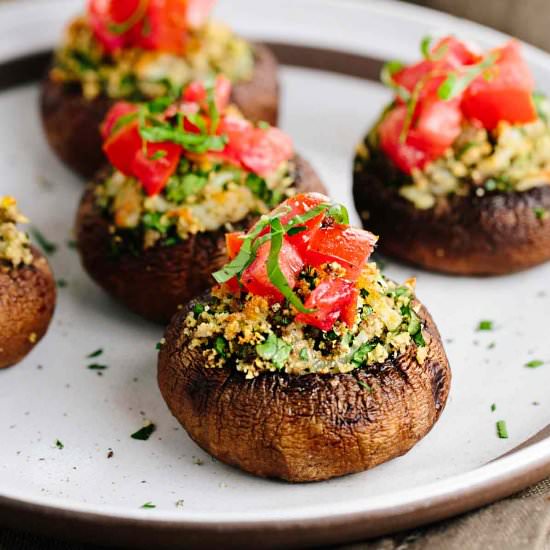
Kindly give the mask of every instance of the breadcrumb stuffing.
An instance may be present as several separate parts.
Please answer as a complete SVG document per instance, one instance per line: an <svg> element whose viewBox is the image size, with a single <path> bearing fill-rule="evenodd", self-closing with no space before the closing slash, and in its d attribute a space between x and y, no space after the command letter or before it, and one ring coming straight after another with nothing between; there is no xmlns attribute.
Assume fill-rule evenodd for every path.
<svg viewBox="0 0 550 550"><path fill-rule="evenodd" d="M345 373L361 367L383 363L390 358L403 353L413 345L420 363L427 357L426 338L419 315L420 307L414 296L415 279L410 279L400 286L385 278L374 263L369 263L364 268L358 282L360 292L355 322L351 328L339 321L328 332L294 321L296 310L286 303L270 304L264 297L248 294L236 296L221 285L212 289L212 303L196 305L186 318L183 331L189 342L190 348L201 350L207 367L216 368L228 365L245 374L246 378L253 378L265 371L280 371L295 375L311 373ZM315 286L329 274L334 277L335 265L325 264L319 268L305 268L301 276ZM304 293L311 292L306 284L299 284L295 290L304 297Z"/></svg>
<svg viewBox="0 0 550 550"><path fill-rule="evenodd" d="M234 83L251 80L254 68L254 54L250 45L244 40L235 35L228 26L212 21L199 30L190 30L186 51L179 55L170 53L132 48L124 48L111 55L106 54L101 44L96 40L86 16L74 19L67 28L63 43L56 53L54 66L50 76L54 81L77 83L81 85L84 97L91 100L103 94L114 99L130 98L134 100L163 97L174 88L182 86L193 80L203 80L217 74L223 74Z"/></svg>
<svg viewBox="0 0 550 550"><path fill-rule="evenodd" d="M22 264L27 265L31 264L33 260L33 256L30 247L30 242L27 234L17 229L16 223L28 223L28 220L18 211L16 199L7 195L0 198L0 259L9 262L12 266L16 267Z"/></svg>

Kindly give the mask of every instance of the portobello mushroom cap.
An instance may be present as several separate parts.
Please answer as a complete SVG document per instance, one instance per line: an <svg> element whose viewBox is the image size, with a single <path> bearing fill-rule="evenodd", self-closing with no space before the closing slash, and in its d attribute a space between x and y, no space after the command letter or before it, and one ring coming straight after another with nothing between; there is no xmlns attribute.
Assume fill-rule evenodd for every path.
<svg viewBox="0 0 550 550"><path fill-rule="evenodd" d="M175 245L167 246L157 244L137 255L125 251L114 258L111 249L112 235L109 230L111 223L103 214L95 199L93 183L85 191L77 213L76 230L78 246L83 266L92 278L110 294L140 316L156 322L167 323L180 307L212 285L211 274L222 267L227 262L224 227L214 231L198 233ZM299 192L315 192L326 193L326 189L308 162L297 155L295 159L296 167L295 189ZM240 222L233 225L236 231L249 229L256 220L256 216L249 216ZM103 170L98 176L98 181L102 181L106 175Z"/></svg>
<svg viewBox="0 0 550 550"><path fill-rule="evenodd" d="M102 140L99 128L109 109L117 101L103 95L89 101L83 97L79 85L57 82L48 77L43 81L40 101L43 125L49 144L63 162L79 175L87 179L93 176L106 162L102 149ZM260 44L254 44L255 60L254 72L251 80L234 84L231 99L248 119L256 122L263 121L276 126L278 118L279 96L278 63L271 50Z"/></svg>
<svg viewBox="0 0 550 550"><path fill-rule="evenodd" d="M344 374L310 374L298 376L275 372L266 372L253 379L247 379L232 367L206 368L201 350L189 348L189 337L182 333L186 317L196 303L208 303L208 293L191 303L174 317L166 331L158 362L158 381L161 392L171 411L197 444L217 459L261 477L278 478L294 482L317 481L362 471L404 454L429 432L444 408L450 387L451 373L438 330L426 309L422 307L418 316L424 321L428 353L423 365L416 360L416 348L412 345L405 353L381 363Z"/></svg>
<svg viewBox="0 0 550 550"><path fill-rule="evenodd" d="M54 312L56 300L56 285L51 271L47 261L39 251L32 247L33 259L32 264L15 267L4 265L0 262L0 368L8 367L17 363L23 359L40 340L46 332Z"/></svg>
<svg viewBox="0 0 550 550"><path fill-rule="evenodd" d="M430 209L420 209L399 194L399 187L405 176L383 152L370 150L370 158L366 160L357 156L354 165L353 192L356 209L364 224L381 236L379 251L386 255L432 270L454 274L487 276L505 274L527 269L550 259L550 219L537 213L550 210L550 186L545 185L521 192L487 192L481 196L471 193L467 196L452 195L438 198L435 206Z"/></svg>

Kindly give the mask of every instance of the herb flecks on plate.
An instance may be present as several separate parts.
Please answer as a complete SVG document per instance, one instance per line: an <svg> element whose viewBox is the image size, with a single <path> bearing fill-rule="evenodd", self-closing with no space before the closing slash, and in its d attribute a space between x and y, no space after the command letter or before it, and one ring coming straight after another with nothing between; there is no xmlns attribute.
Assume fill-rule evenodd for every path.
<svg viewBox="0 0 550 550"><path fill-rule="evenodd" d="M132 434L131 433L131 438L142 441L147 441L156 430L156 425L151 422L147 422L144 426Z"/></svg>

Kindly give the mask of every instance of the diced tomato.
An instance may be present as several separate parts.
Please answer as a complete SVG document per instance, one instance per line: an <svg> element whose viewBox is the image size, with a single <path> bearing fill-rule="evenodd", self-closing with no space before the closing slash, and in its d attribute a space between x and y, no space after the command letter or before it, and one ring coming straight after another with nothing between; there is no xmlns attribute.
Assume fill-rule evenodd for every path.
<svg viewBox="0 0 550 550"><path fill-rule="evenodd" d="M462 115L457 101L438 101L434 100L426 103L420 107L420 113L413 122L403 142L402 136L404 124L407 116L407 107L403 105L396 107L386 115L379 128L380 142L381 148L393 161L399 169L408 174L415 168L422 169L428 162L437 158L451 145L461 132Z"/></svg>
<svg viewBox="0 0 550 550"><path fill-rule="evenodd" d="M355 285L352 289L352 295L348 303L343 305L341 311L340 320L344 323L350 328L354 326L356 320L357 314L357 303L359 295L359 291Z"/></svg>
<svg viewBox="0 0 550 550"><path fill-rule="evenodd" d="M217 75L215 82L215 101L218 111L222 112L225 110L229 103L232 88L231 81L223 75ZM208 110L206 89L202 81L194 81L187 86L183 93L183 97L184 101L198 104L206 111Z"/></svg>
<svg viewBox="0 0 550 550"><path fill-rule="evenodd" d="M141 183L146 193L150 196L158 194L166 185L169 179L175 171L179 162L182 150L180 146L170 142L163 143L147 143L145 152L141 147L136 155L132 164L132 173Z"/></svg>
<svg viewBox="0 0 550 550"><path fill-rule="evenodd" d="M319 193L305 193L298 194L286 200L278 206L275 212L290 208L289 212L281 217L281 223L285 225L298 215L302 215L320 204L330 204L331 200L327 197ZM324 212L304 223L306 230L291 236L287 236L288 241L301 253L304 251L313 231L319 227L325 215Z"/></svg>
<svg viewBox="0 0 550 550"><path fill-rule="evenodd" d="M239 156L242 163L245 168L261 176L266 176L271 174L279 167L281 163L292 158L293 154L293 146L291 138L280 129L273 127L267 128L253 128L248 131L245 142L239 152Z"/></svg>
<svg viewBox="0 0 550 550"><path fill-rule="evenodd" d="M89 0L88 5L88 16L91 28L95 36L103 46L108 53L113 52L124 47L126 42L126 37L122 34L114 34L109 28L111 20L111 0Z"/></svg>
<svg viewBox="0 0 550 550"><path fill-rule="evenodd" d="M340 278L323 280L312 292L308 297L304 304L306 308L314 310L312 313L298 313L295 318L297 322L312 325L324 331L330 330L334 324L342 315L342 311L346 309L346 323L351 321L351 316L349 312L350 305L357 296L354 283Z"/></svg>
<svg viewBox="0 0 550 550"><path fill-rule="evenodd" d="M170 52L178 54L184 51L187 41L186 0L148 0L146 14L142 21L131 30L131 40L132 46L150 50Z"/></svg>
<svg viewBox="0 0 550 550"><path fill-rule="evenodd" d="M431 49L432 56L437 59L443 59L450 68L456 68L462 66L476 63L480 58L479 52L473 51L471 47L462 41L451 35L443 38L436 42Z"/></svg>
<svg viewBox="0 0 550 550"><path fill-rule="evenodd" d="M230 115L222 118L218 127L218 135L227 135L228 142L222 153L214 155L220 157L236 165L240 166L240 150L246 139L247 133L252 126L249 121L241 117Z"/></svg>
<svg viewBox="0 0 550 550"><path fill-rule="evenodd" d="M125 126L113 134L104 142L103 149L111 164L126 175L132 176L133 163L136 155L142 146L142 139L139 132L137 120Z"/></svg>
<svg viewBox="0 0 550 550"><path fill-rule="evenodd" d="M306 264L311 265L315 267L325 263L336 262L347 270L347 279L356 280L374 248L378 238L370 232L345 225L334 224L326 227L321 227L312 233L307 249L303 255Z"/></svg>
<svg viewBox="0 0 550 550"><path fill-rule="evenodd" d="M411 92L412 92L421 79L425 79L420 95L420 101L426 96L432 95L437 89L445 77L442 73L446 73L461 66L474 63L479 60L479 56L471 51L464 43L451 36L447 36L436 43L431 49L433 59L425 59L417 63L404 68L397 72L393 77L395 83Z"/></svg>
<svg viewBox="0 0 550 550"><path fill-rule="evenodd" d="M243 243L244 232L233 232L225 234L225 238L227 251L228 256L230 260L237 256Z"/></svg>
<svg viewBox="0 0 550 550"><path fill-rule="evenodd" d="M187 22L190 28L196 29L204 25L210 14L217 0L187 0Z"/></svg>
<svg viewBox="0 0 550 550"><path fill-rule="evenodd" d="M241 291L241 287L236 276L230 279L224 283L223 284L231 294L236 295L240 293Z"/></svg>
<svg viewBox="0 0 550 550"><path fill-rule="evenodd" d="M533 121L537 118L536 109L532 98L532 94L535 85L532 73L521 55L520 46L517 41L511 41L504 46L493 51L499 56L497 62L482 75L476 78L466 91L462 103L462 109L466 117L480 121L483 126L490 130L494 129L500 121L506 121L513 124L521 124Z"/></svg>
<svg viewBox="0 0 550 550"><path fill-rule="evenodd" d="M243 273L241 278L241 282L248 292L256 295L263 296L275 301L281 301L283 297L279 290L273 285L268 276L266 266L271 244L270 242L266 242L258 248L256 257L252 263ZM304 265L303 260L291 244L284 239L278 258L280 269L285 276L291 288L295 286L297 278Z"/></svg>
<svg viewBox="0 0 550 550"><path fill-rule="evenodd" d="M134 104L123 101L119 101L109 110L101 126L101 134L103 139L106 140L110 137L113 129L120 118L122 117L138 111L138 107Z"/></svg>

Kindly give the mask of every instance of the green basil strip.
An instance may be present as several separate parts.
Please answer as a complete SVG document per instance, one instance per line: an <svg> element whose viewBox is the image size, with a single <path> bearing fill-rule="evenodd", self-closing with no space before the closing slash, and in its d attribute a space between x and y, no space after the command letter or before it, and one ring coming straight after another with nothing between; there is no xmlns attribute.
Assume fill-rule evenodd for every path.
<svg viewBox="0 0 550 550"><path fill-rule="evenodd" d="M497 53L493 52L480 62L468 68L463 75L459 75L453 72L448 75L446 79L439 87L437 92L439 98L445 101L448 101L453 99L459 95L471 84L473 80L487 69L491 67L495 64L499 57Z"/></svg>
<svg viewBox="0 0 550 550"><path fill-rule="evenodd" d="M219 124L220 118L215 99L215 79L210 79L205 85L207 96L208 110L211 123L210 132L211 134L215 134Z"/></svg>
<svg viewBox="0 0 550 550"><path fill-rule="evenodd" d="M300 312L308 314L315 310L306 309L298 296L293 291L279 265L279 256L283 243L283 239L285 231L280 219L276 218L270 221L271 229L271 245L266 267L268 277L271 282L292 305Z"/></svg>
<svg viewBox="0 0 550 550"><path fill-rule="evenodd" d="M120 35L124 34L143 19L146 14L149 0L140 0L139 4L134 12L130 16L129 18L124 21L120 23L110 22L108 26L109 31L116 35Z"/></svg>
<svg viewBox="0 0 550 550"><path fill-rule="evenodd" d="M213 273L213 278L220 284L228 281L235 276L239 275L253 261L253 242L261 232L271 221L267 218L261 218L248 235L243 239L243 243L236 257L219 271Z"/></svg>

